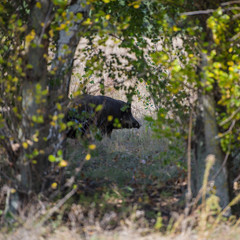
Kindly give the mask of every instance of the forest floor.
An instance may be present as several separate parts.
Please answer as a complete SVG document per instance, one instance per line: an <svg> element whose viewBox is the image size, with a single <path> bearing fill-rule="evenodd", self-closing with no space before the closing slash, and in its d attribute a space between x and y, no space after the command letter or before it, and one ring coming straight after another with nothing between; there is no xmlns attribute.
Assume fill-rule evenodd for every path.
<svg viewBox="0 0 240 240"><path fill-rule="evenodd" d="M69 179L74 176L74 183L78 188L77 192L55 211L46 221L42 222L41 216L45 214L67 195L68 191L59 193L53 202L41 201L41 206L37 213L34 209L27 214L22 213L20 219L15 219L13 226L5 225L0 234L0 239L21 240L65 239L74 240L81 239L98 240L126 240L130 239L151 240L159 239L166 240L219 239L224 240L240 239L240 231L239 224L234 217L218 221L214 197L211 204L202 209L197 209L189 215L185 216L186 172L186 163L184 157L184 144L176 141L179 151L171 148L168 140L155 138L151 130L146 125L138 130L118 130L113 132L111 140L107 137L100 141L94 141L96 149L89 151L80 140L68 140L67 165L66 174ZM91 157L87 162L85 158L89 152Z"/></svg>

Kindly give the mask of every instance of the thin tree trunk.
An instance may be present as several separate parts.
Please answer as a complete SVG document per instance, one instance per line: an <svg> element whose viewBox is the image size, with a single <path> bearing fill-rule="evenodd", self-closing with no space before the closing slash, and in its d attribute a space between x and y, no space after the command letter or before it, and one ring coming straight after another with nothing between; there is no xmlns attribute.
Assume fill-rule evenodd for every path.
<svg viewBox="0 0 240 240"><path fill-rule="evenodd" d="M215 100L212 92L204 91L201 96L202 112L200 114L195 126L196 134L195 164L193 164L193 172L192 176L196 176L192 181L193 190L195 197L202 186L206 163L205 162L206 157L210 154L213 154L215 157L215 163L211 170L210 181L214 181L214 185L216 189L216 194L219 198L220 202L220 206L223 208L227 206L229 202L228 182L227 175L227 170L226 166L222 166L224 159L223 153L221 149L219 141L216 137L218 134L218 128L216 120L216 111ZM202 64L201 69L203 74L201 80L203 84L206 82L204 71L204 67L208 65L206 55L202 54ZM221 171L218 170L221 169Z"/></svg>
<svg viewBox="0 0 240 240"><path fill-rule="evenodd" d="M61 95L65 100L68 96L73 65L75 52L83 32L85 31L87 27L80 24L87 19L90 9L90 5L86 5L85 0L79 0L70 6L68 10L68 16L72 15L76 16L77 13L82 13L83 19L76 21L72 22L72 24L69 28L68 33L64 30L60 31L59 35L57 52L54 59L52 64L52 68L55 72L55 74L51 80L49 88L50 88L50 92L51 96L57 96ZM84 3L85 7L81 7ZM56 97L53 98L56 99Z"/></svg>

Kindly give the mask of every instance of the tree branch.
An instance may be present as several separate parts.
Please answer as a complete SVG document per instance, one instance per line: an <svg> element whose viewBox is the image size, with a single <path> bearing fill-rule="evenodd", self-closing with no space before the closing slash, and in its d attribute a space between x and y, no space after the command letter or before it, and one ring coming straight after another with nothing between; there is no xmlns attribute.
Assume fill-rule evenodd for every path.
<svg viewBox="0 0 240 240"><path fill-rule="evenodd" d="M221 6L225 6L233 4L240 4L240 1L238 0L234 1L231 1L223 3L221 3Z"/></svg>
<svg viewBox="0 0 240 240"><path fill-rule="evenodd" d="M225 125L226 123L230 121L234 118L236 114L240 112L240 107L234 111L231 115L231 116L226 119L219 124L221 126Z"/></svg>

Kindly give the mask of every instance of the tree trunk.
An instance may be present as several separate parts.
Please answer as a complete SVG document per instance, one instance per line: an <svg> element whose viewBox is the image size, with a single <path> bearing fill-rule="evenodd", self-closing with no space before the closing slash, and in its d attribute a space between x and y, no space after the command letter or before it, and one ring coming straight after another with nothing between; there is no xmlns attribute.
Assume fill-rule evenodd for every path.
<svg viewBox="0 0 240 240"><path fill-rule="evenodd" d="M80 21L73 21L68 34L63 30L59 33L58 50L52 65L55 70L56 75L52 76L55 82L59 80L58 84L49 88L49 82L48 63L45 56L48 56L48 52L49 38L43 37L44 35L48 35L48 27L53 15L53 4L47 0L40 0L38 5L35 5L31 11L28 29L29 35L32 33L33 38L26 47L26 65L31 66L26 72L26 77L24 77L21 87L22 105L22 115L21 126L18 132L18 136L20 143L19 151L15 160L17 167L17 173L18 185L15 193L9 199L9 210L21 208L20 204L24 201L28 201L32 193L37 194L46 190L53 181L57 181L55 177L58 173L50 166L52 165L48 159L49 154L56 156L59 149L64 152L66 146L65 141L66 137L64 131L59 131L61 126L57 124L50 124L54 115L58 116L61 110L57 109L55 103L63 101L67 99L72 71L73 59L80 37L81 26ZM86 16L89 11L89 7L83 8L80 0L69 6L68 14L81 12ZM66 45L69 47L67 52L63 50Z"/></svg>
<svg viewBox="0 0 240 240"><path fill-rule="evenodd" d="M41 0L41 9L35 6L32 11L29 29L29 32L34 31L35 35L34 40L26 50L27 52L26 56L27 62L32 67L26 71L26 76L23 80L22 89L22 108L23 112L22 117L22 128L19 132L19 136L21 143L26 144L21 149L18 162L21 178L21 191L27 194L33 191L39 191L41 184L34 178L38 179L46 165L47 159L40 157L40 155L36 156L36 164L38 171L33 174L32 171L32 160L30 156L35 148L39 151L44 149L46 145L46 141L44 139L46 132L46 122L42 122L39 120L33 120L36 118L40 118L45 119L47 104L46 95L42 95L42 91L46 90L47 84L47 62L43 55L48 54L48 46L49 42L48 39L43 38L43 28L41 24L45 22L49 17L50 13L52 10L52 4L46 0ZM38 141L33 141L33 136L38 133Z"/></svg>
<svg viewBox="0 0 240 240"><path fill-rule="evenodd" d="M214 185L216 189L216 194L219 198L220 202L220 206L223 208L227 206L229 202L229 197L228 184L226 163L223 167L224 156L220 146L219 140L216 138L218 135L218 128L216 120L216 115L215 100L213 94L209 91L205 91L204 88L201 97L201 102L202 110L199 114L196 122L195 131L196 140L195 149L195 161L193 165L192 181L193 193L195 197L200 189L201 189L206 165L205 159L206 159L208 155L213 154L215 157L215 162L211 170L210 177L209 181L214 181ZM201 82L204 84L206 81L204 71L204 67L208 65L206 55L202 54L202 66L201 64L202 77Z"/></svg>
<svg viewBox="0 0 240 240"><path fill-rule="evenodd" d="M73 65L75 52L79 42L82 34L87 27L80 24L87 18L89 14L90 6L85 4L86 0L79 0L69 7L68 16L72 15L76 16L77 13L81 13L83 17L81 20L75 21L72 24L69 28L68 33L64 30L60 31L59 35L57 52L54 59L51 68L56 72L51 80L49 87L51 96L54 96L54 100L58 96L63 96L64 100L68 97L72 72ZM82 7L83 2L87 7Z"/></svg>

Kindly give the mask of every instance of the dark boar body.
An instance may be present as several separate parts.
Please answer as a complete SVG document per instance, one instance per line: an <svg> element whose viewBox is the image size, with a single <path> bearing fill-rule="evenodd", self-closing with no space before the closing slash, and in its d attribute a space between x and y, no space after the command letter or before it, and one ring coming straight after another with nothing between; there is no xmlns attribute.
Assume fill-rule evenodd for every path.
<svg viewBox="0 0 240 240"><path fill-rule="evenodd" d="M75 138L78 130L82 136L88 131L91 126L94 126L100 129L102 135L106 134L110 137L113 129L130 128L140 128L140 124L138 122L133 116L131 112L131 104L105 96L82 95L76 100L74 102L73 106L68 110L67 117L67 121L73 121L80 124L82 126L77 129L73 127L69 130L67 137Z"/></svg>

